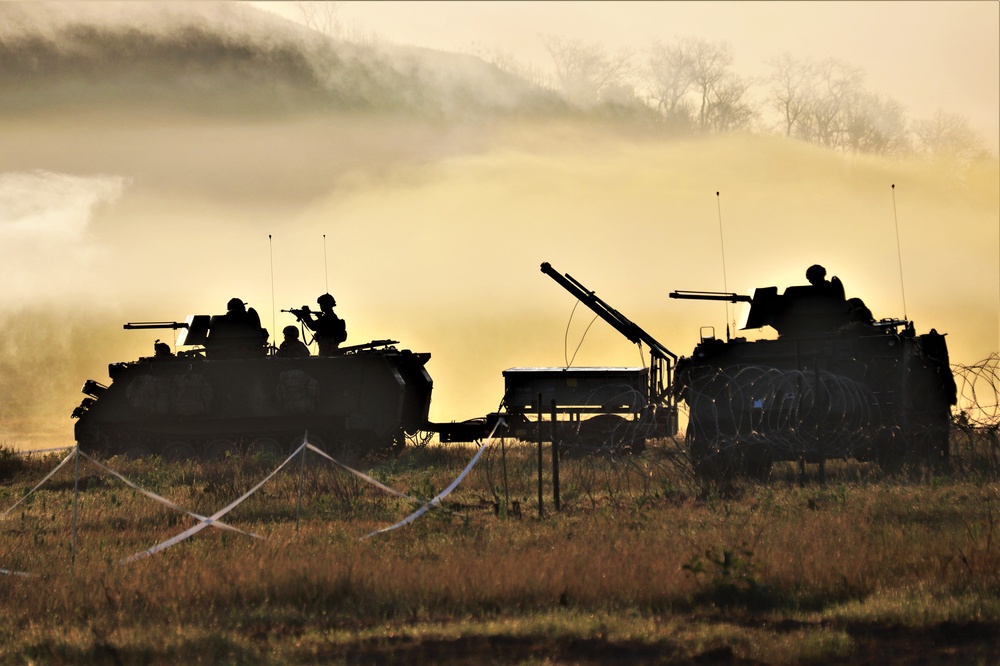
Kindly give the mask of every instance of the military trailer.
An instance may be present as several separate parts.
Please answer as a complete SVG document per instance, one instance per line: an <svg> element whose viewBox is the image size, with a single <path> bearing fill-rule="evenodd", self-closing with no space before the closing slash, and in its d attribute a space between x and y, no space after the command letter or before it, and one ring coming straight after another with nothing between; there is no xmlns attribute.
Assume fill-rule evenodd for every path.
<svg viewBox="0 0 1000 666"><path fill-rule="evenodd" d="M650 359L649 367L519 367L504 370L505 392L502 404L509 434L519 439L531 441L551 441L556 437L565 448L589 452L634 453L641 451L648 440L673 436L677 431L676 403L669 388L676 356L649 334L568 274L560 274L548 262L541 264L541 270L635 345L648 347Z"/></svg>

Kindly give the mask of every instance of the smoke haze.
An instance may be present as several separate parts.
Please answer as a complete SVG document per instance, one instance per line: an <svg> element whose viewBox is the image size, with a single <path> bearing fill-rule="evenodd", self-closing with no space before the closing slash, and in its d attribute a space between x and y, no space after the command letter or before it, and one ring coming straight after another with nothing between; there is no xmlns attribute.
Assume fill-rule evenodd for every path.
<svg viewBox="0 0 1000 666"><path fill-rule="evenodd" d="M574 365L640 365L638 350L599 320L583 335L593 316L572 298L538 270L542 260L573 276L679 354L689 353L705 324L722 334L730 315L722 305L667 299L673 289L723 290L750 294L758 286L803 284L805 267L820 262L881 318L909 316L919 329L947 332L953 361L973 363L1000 348L997 162L989 160L958 170L928 163L849 155L774 137L732 135L679 140L627 121L589 118L567 110L551 94L505 77L479 60L409 50L368 51L351 46L350 58L304 30L249 9L202 3L116 7L116 20L85 6L77 17L43 4L0 4L0 58L21 73L3 97L0 137L0 269L6 289L0 312L1 443L21 447L72 443L71 412L85 378L107 382L107 364L151 354L154 338L172 341L172 331L122 331L124 321L181 320L188 314L219 314L234 295L257 309L271 333L294 321L277 310L310 304L329 287L348 326L349 344L392 337L404 348L433 353L428 369L435 381L431 420L461 420L494 411L503 393L501 370L522 365L561 366L575 353ZM105 55L121 53L121 43L149 43L151 34L161 46L135 55L142 77ZM191 27L220 49L201 49L192 62L180 56Z"/></svg>

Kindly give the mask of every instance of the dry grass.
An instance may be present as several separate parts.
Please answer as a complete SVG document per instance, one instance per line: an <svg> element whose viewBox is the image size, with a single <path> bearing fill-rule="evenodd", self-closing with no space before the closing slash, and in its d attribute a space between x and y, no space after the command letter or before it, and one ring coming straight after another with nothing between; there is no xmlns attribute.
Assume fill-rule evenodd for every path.
<svg viewBox="0 0 1000 666"><path fill-rule="evenodd" d="M538 518L535 448L507 442L503 452L496 444L445 503L465 517L431 512L407 527L363 541L359 537L396 522L415 507L325 464L309 464L304 479L300 523L297 529L298 464L290 466L223 520L266 537L262 541L212 528L152 557L129 564L120 561L196 524L193 519L146 499L86 462L81 468L76 554L72 552L73 466L69 465L1 522L0 567L39 574L35 577L0 576L6 611L0 618L0 660L51 663L310 663L322 661L474 662L488 654L493 661L537 663L664 662L740 658L768 663L870 659L875 645L899 661L908 654L899 646L931 644L995 658L1000 655L1000 552L995 531L1000 511L1000 486L994 469L956 465L952 470L884 478L866 465L831 463L824 486L813 475L800 487L797 467L777 467L770 483L745 482L723 488L695 483L669 442L632 459L568 458L562 465L562 512L554 512L547 469L544 517ZM253 459L173 465L112 459L109 466L191 511L209 515L251 488L281 461ZM394 488L427 500L453 480L473 455L470 448L429 446L369 466L372 474ZM10 507L62 458L18 459L0 453L0 508Z"/></svg>

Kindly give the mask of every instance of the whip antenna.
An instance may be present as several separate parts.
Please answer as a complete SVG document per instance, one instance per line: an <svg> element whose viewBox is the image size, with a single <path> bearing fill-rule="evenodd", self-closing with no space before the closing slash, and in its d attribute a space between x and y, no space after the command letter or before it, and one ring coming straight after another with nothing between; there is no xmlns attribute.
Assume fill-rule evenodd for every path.
<svg viewBox="0 0 1000 666"><path fill-rule="evenodd" d="M268 234L269 244L270 271L271 277L271 290L272 312L272 322L271 329L276 337L275 310L274 281L273 258L272 235Z"/></svg>
<svg viewBox="0 0 1000 666"><path fill-rule="evenodd" d="M727 274L725 255L723 227L722 223L720 191L716 191L720 239L724 287L724 292L728 293ZM727 341L730 339L729 314L729 304L724 302L725 313Z"/></svg>
<svg viewBox="0 0 1000 666"><path fill-rule="evenodd" d="M904 320L908 321L906 305L902 263L898 219L896 208L895 191L894 182L891 186L896 237L897 243L897 259L899 268L901 292L904 315Z"/></svg>
<svg viewBox="0 0 1000 666"><path fill-rule="evenodd" d="M327 252L326 245L326 234L323 234L324 263L325 279L325 293L329 293L328 272Z"/></svg>

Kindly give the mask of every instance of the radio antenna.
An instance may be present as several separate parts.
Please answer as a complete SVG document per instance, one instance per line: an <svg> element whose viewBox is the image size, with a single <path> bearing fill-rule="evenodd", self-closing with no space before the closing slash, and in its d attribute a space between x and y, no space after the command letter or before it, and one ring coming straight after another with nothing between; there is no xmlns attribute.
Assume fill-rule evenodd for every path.
<svg viewBox="0 0 1000 666"><path fill-rule="evenodd" d="M275 307L274 282L273 255L272 235L268 233L269 245L270 271L271 281L272 320L271 329L276 338Z"/></svg>
<svg viewBox="0 0 1000 666"><path fill-rule="evenodd" d="M721 203L720 192L716 191L720 239L724 287L724 292L728 293L727 274L724 241L724 237L721 210ZM730 340L729 311L729 306L728 302L724 302L726 327L726 337L728 342Z"/></svg>
<svg viewBox="0 0 1000 666"><path fill-rule="evenodd" d="M324 263L325 277L325 293L329 293L328 268L327 256L326 241L326 234L323 234Z"/></svg>
<svg viewBox="0 0 1000 666"><path fill-rule="evenodd" d="M897 243L897 258L899 269L901 293L905 321L910 321L908 320L905 296L905 290L903 276L903 271L901 255L901 248L895 194L895 186L893 182L891 186L896 237Z"/></svg>

